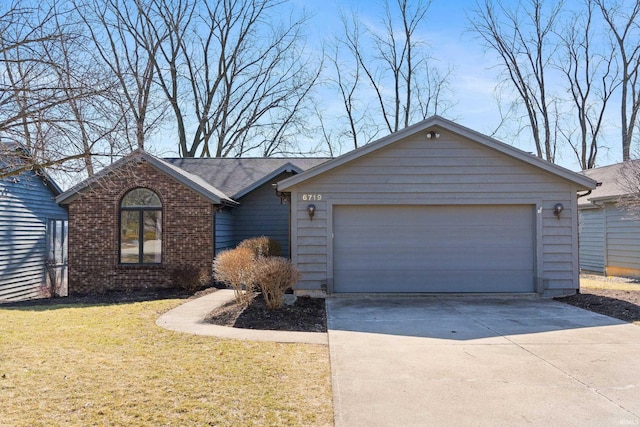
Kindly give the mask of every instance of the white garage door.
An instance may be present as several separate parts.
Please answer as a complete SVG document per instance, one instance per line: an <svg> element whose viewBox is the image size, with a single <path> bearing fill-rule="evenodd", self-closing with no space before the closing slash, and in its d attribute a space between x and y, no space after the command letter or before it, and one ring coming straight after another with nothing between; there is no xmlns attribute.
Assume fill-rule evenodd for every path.
<svg viewBox="0 0 640 427"><path fill-rule="evenodd" d="M422 206L336 205L333 210L334 248L333 254L334 270L334 282L333 291L337 293L358 292L534 292L534 205L450 206Z"/></svg>

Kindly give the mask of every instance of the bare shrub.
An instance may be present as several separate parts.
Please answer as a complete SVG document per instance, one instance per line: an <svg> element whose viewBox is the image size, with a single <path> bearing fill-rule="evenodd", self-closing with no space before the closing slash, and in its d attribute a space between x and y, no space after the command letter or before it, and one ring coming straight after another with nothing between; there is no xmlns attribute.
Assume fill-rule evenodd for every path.
<svg viewBox="0 0 640 427"><path fill-rule="evenodd" d="M208 285L211 278L207 269L191 265L181 265L172 269L171 273L172 283L177 286L187 291L195 291L204 286Z"/></svg>
<svg viewBox="0 0 640 427"><path fill-rule="evenodd" d="M213 267L215 279L233 288L236 303L241 304L248 304L254 291L254 279L255 257L253 251L245 247L237 247L237 248L219 253L213 261Z"/></svg>
<svg viewBox="0 0 640 427"><path fill-rule="evenodd" d="M299 280L300 274L294 265L288 259L280 257L269 257L256 260L255 277L254 275L255 282L260 288L268 308L272 310L278 309L282 306L284 293L290 288Z"/></svg>
<svg viewBox="0 0 640 427"><path fill-rule="evenodd" d="M279 243L275 240L265 236L261 236L244 240L238 244L237 248L247 248L251 250L256 258L263 257L271 257L280 256L281 252L281 248Z"/></svg>

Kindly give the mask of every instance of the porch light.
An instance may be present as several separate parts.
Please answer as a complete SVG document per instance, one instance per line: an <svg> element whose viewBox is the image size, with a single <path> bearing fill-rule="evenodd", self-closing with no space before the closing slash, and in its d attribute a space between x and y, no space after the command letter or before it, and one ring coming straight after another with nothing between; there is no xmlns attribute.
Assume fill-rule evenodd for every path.
<svg viewBox="0 0 640 427"><path fill-rule="evenodd" d="M314 220L313 219L315 212L316 208L314 204L309 204L307 208L307 210L310 220Z"/></svg>
<svg viewBox="0 0 640 427"><path fill-rule="evenodd" d="M557 203L554 207L553 215L554 214L559 220L560 218L560 213L563 211L564 207L562 203Z"/></svg>
<svg viewBox="0 0 640 427"><path fill-rule="evenodd" d="M435 131L429 131L426 135L427 139L437 139L440 137L440 133L439 133Z"/></svg>

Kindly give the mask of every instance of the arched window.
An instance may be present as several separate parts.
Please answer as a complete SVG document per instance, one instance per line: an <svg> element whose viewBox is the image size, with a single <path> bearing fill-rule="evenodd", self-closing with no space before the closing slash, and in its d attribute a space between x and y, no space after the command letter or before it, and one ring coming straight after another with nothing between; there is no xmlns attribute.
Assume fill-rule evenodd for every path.
<svg viewBox="0 0 640 427"><path fill-rule="evenodd" d="M120 253L119 260L121 264L160 264L162 259L162 204L157 194L146 188L137 188L128 192L123 198L120 205Z"/></svg>

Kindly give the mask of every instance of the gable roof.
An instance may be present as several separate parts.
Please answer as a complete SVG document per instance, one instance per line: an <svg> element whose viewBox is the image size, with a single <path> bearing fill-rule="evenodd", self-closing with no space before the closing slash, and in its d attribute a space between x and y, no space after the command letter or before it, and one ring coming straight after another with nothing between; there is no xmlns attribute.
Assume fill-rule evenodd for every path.
<svg viewBox="0 0 640 427"><path fill-rule="evenodd" d="M230 206L235 206L239 204L236 200L284 172L292 172L299 173L316 165L326 162L328 158L171 158L161 159L141 150L137 150L106 167L92 177L78 184L57 197L56 201L61 204L69 204L78 197L80 192L90 186L101 178L131 162L144 160L160 171L172 177L182 184L201 195L214 204L222 204Z"/></svg>
<svg viewBox="0 0 640 427"><path fill-rule="evenodd" d="M598 187L591 192L587 197L579 200L579 207L589 206L593 207L592 202L614 200L629 193L621 184L621 174L625 166L632 164L632 168L640 168L640 160L632 160L628 162L623 162L611 165L585 170L582 174L598 182Z"/></svg>
<svg viewBox="0 0 640 427"><path fill-rule="evenodd" d="M217 204L237 205L238 203L221 191L200 177L192 174L154 156L141 150L136 150L101 170L92 177L85 180L61 194L56 198L56 202L62 204L68 204L80 196L80 192L89 187L103 177L129 163L133 162L146 161L155 168L173 178L190 189L204 197L212 203Z"/></svg>
<svg viewBox="0 0 640 427"><path fill-rule="evenodd" d="M234 199L238 199L284 172L291 172L300 173L317 165L327 162L329 158L311 158L167 158L163 160L183 170L200 177Z"/></svg>
<svg viewBox="0 0 640 427"><path fill-rule="evenodd" d="M416 133L440 129L449 131L507 155L572 182L585 189L595 188L596 182L587 176L577 173L541 159L533 155L501 142L497 140L438 116L433 116L416 124L391 134L367 145L361 147L309 170L284 180L278 183L278 191L286 191L291 187L366 155L375 151L379 150Z"/></svg>

